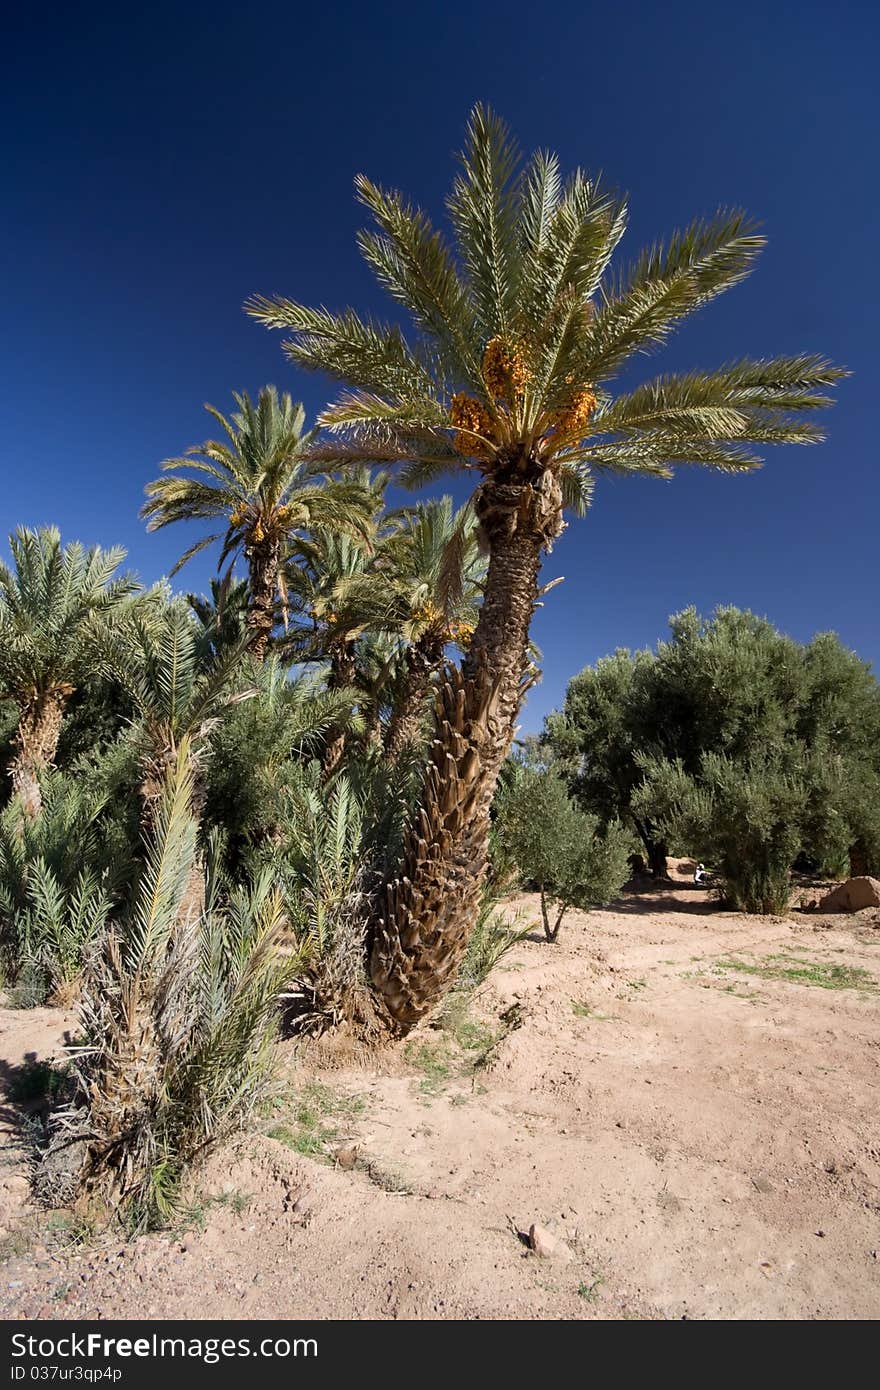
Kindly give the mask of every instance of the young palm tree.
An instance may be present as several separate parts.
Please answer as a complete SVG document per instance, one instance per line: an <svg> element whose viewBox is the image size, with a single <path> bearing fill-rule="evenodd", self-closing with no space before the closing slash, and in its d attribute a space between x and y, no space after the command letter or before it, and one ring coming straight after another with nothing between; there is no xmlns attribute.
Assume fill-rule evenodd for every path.
<svg viewBox="0 0 880 1390"><path fill-rule="evenodd" d="M466 651L478 618L477 602L485 576L486 562L479 549L477 517L469 506L455 512L451 498L447 496L418 505L384 544L378 562L389 574L389 591L385 600L385 623L396 628L404 644L402 683L387 727L385 743L386 755L395 764L406 747L418 742L427 698L433 679L442 666L447 648L453 643Z"/></svg>
<svg viewBox="0 0 880 1390"><path fill-rule="evenodd" d="M155 811L163 792L169 767L176 762L182 739L186 741L193 774L194 812L198 818L203 798L201 768L210 735L228 707L254 695L256 687L242 673L243 642L218 658L213 651L211 630L201 630L183 599L166 602L157 594L153 604L144 606L106 642L103 657L104 671L121 685L133 703L141 758L140 792L146 833L152 833Z"/></svg>
<svg viewBox="0 0 880 1390"><path fill-rule="evenodd" d="M283 577L287 596L285 631L280 646L285 658L301 662L326 662L328 691L352 691L358 683L357 642L370 627L372 612L364 610L363 592L375 592L375 558L383 530L383 509L387 475L381 472L371 476L368 469L353 469L350 481L361 489L365 507L362 530L357 536L324 527L315 527L309 536L293 539ZM348 723L331 731L323 757L324 774L329 776L339 765L344 755Z"/></svg>
<svg viewBox="0 0 880 1390"><path fill-rule="evenodd" d="M95 666L97 651L107 622L137 585L129 577L114 577L126 553L120 547L105 551L75 543L63 546L57 529L28 530L20 527L9 539L13 568L0 562L0 691L18 704L19 717L10 769L13 791L19 794L27 814L35 818L41 807L39 774L54 762L65 708L70 697Z"/></svg>
<svg viewBox="0 0 880 1390"><path fill-rule="evenodd" d="M231 572L227 572L222 578L213 577L210 581L211 597L188 593L187 601L202 629L210 639L213 656L219 658L231 650L241 648L247 637L247 615L249 606L250 590L246 580L235 580Z"/></svg>
<svg viewBox="0 0 880 1390"><path fill-rule="evenodd" d="M489 558L484 601L462 672L452 674L439 704L437 731L419 818L409 837L399 880L392 883L373 946L372 976L396 1025L405 1029L427 1010L453 977L475 915L486 856L489 805L519 709L542 556L563 530L565 510L586 511L598 471L670 476L677 463L698 463L725 472L744 472L760 464L753 445L814 442L822 436L802 414L830 403L827 390L842 374L819 356L734 361L715 371L660 376L630 391L615 393L614 381L631 357L660 345L680 322L748 275L764 241L739 211L696 222L642 255L615 279L607 271L626 224L626 204L578 171L563 183L555 156L539 152L524 167L503 124L491 111L476 107L448 205L455 245L451 247L422 211L361 175L355 186L376 227L359 235L360 249L378 279L414 320L414 338L353 313L313 309L283 297L251 299L247 310L266 325L287 330L286 355L299 366L328 373L348 388L319 420L334 437L312 457L337 467L348 460L400 463L403 482L418 486L454 469L474 478L473 503Z"/></svg>
<svg viewBox="0 0 880 1390"><path fill-rule="evenodd" d="M255 687L246 683L242 673L243 643L217 658L213 651L211 630L200 630L183 599L164 604L158 594L153 605L146 605L107 642L103 659L106 672L125 690L134 705L136 738L139 746L141 817L145 835L152 836L169 768L176 764L181 747L185 745L190 766L191 811L197 821L201 819L205 797L205 766L210 736L229 707L254 695ZM204 874L200 858L194 857L184 906L189 911L201 910L204 899Z"/></svg>
<svg viewBox="0 0 880 1390"><path fill-rule="evenodd" d="M72 1069L76 1092L73 1105L56 1113L47 1160L55 1149L80 1158L81 1167L73 1172L68 1197L97 1192L112 1203L130 1203L132 1218L167 1223L185 1169L240 1123L262 1094L270 1076L282 985L302 967L303 950L291 950L281 895L268 871L199 914L184 910L196 852L197 827L192 816L194 761L185 736L167 768L137 895L123 921L112 924L102 951L88 972L79 1012L80 1046ZM49 1163L36 1179L53 1189Z"/></svg>
<svg viewBox="0 0 880 1390"><path fill-rule="evenodd" d="M210 405L205 407L226 434L228 443L209 440L188 450L186 456L165 460L160 467L173 475L149 483L143 513L152 532L179 520L221 519L226 527L190 545L175 567L173 573L200 551L222 539L221 566L227 557L243 552L248 567L250 595L247 624L255 657L263 660L275 621L277 601L284 598L282 567L289 538L319 525L360 533L362 528L363 488L356 482L327 479L326 469L306 456L315 432L304 433L305 411L285 393L279 398L275 386L263 387L255 405L246 392L233 395L239 410L228 419ZM191 478L183 470L191 470L199 475Z"/></svg>

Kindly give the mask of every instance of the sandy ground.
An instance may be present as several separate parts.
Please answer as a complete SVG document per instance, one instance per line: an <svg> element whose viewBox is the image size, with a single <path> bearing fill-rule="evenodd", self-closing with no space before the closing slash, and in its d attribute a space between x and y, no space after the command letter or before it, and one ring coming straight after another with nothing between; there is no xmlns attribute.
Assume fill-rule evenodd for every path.
<svg viewBox="0 0 880 1390"><path fill-rule="evenodd" d="M290 1052L286 1091L259 1133L224 1149L199 1176L191 1219L172 1232L126 1240L105 1230L79 1244L69 1221L30 1208L21 1156L15 1145L17 1107L2 1110L6 1163L0 1171L0 1223L4 1228L0 1311L5 1317L659 1319L872 1318L880 1316L880 993L880 924L864 913L851 918L756 919L714 910L705 893L685 883L627 898L605 911L569 914L556 947L535 938L518 945L480 992L457 1036L427 1026L373 1064L318 1071ZM7 1082L29 1054L51 1056L70 1020L51 1010L0 1013ZM869 972L853 988L829 989L731 967L731 959L759 970L853 967ZM564 1243L560 1258L538 1258L522 1236L537 1221Z"/></svg>

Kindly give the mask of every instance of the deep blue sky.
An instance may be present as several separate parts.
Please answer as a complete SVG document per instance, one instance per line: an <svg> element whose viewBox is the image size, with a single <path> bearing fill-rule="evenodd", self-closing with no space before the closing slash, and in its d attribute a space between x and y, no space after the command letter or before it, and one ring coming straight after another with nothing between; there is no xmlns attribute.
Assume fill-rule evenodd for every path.
<svg viewBox="0 0 880 1390"><path fill-rule="evenodd" d="M7 21L0 103L3 155L2 499L0 529L56 522L66 538L127 545L131 564L149 581L161 575L193 537L184 526L147 537L136 512L159 460L206 436L205 400L225 409L231 390L274 382L304 400L311 416L326 400L322 381L293 373L274 336L244 317L240 304L250 292L284 292L309 302L387 312L353 244L362 216L351 195L357 171L403 189L439 217L470 105L487 99L508 119L525 149L546 145L630 192L632 218L623 253L718 205L741 204L761 220L771 241L753 277L696 317L644 371L712 365L737 355L819 351L850 367L822 447L773 451L762 473L734 479L683 469L674 481L602 480L590 518L573 524L547 562L545 576L566 575L538 617L534 635L545 653L545 680L531 698L523 726L535 729L576 670L619 645L652 645L681 606L732 603L756 609L801 640L827 627L880 666L877 583L880 474L875 457L877 381L878 119L869 87L876 75L880 24L874 4L688 3L509 3L227 4L65 7ZM197 560L181 576L185 587L204 588L211 565Z"/></svg>

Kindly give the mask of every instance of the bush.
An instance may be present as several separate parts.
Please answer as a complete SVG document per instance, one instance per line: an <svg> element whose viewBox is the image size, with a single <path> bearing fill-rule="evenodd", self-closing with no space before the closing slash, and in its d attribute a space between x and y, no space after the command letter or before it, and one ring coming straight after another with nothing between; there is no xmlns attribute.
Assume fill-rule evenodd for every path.
<svg viewBox="0 0 880 1390"><path fill-rule="evenodd" d="M369 869L364 847L365 824L363 807L344 774L336 777L330 786L320 784L320 769L312 763L296 787L289 787L287 840L283 862L278 865L285 888L285 899L304 967L297 984L301 996L294 1011L298 1028L320 1031L345 1019L354 1020L368 1012L366 970L367 897L364 888Z"/></svg>
<svg viewBox="0 0 880 1390"><path fill-rule="evenodd" d="M501 850L515 861L523 879L540 891L543 924L547 941L556 942L565 912L572 906L584 908L607 902L618 894L629 873L628 857L632 849L632 837L617 824L612 824L600 835L598 819L581 811L569 797L565 784L555 772L522 767L501 791L496 804L496 831Z"/></svg>
<svg viewBox="0 0 880 1390"><path fill-rule="evenodd" d="M705 755L719 754L740 766L742 784L754 785L766 760L813 784L810 812L804 814L802 797L797 798L799 834L795 853L817 867L842 868L849 852L851 873L880 869L880 688L869 666L847 650L833 634L820 634L803 646L775 630L766 620L734 608L719 608L709 620L689 609L670 618L671 637L652 652L619 652L580 673L569 684L563 711L548 718L545 740L580 805L605 823L616 817L628 823L641 839L654 874L664 873L668 830L645 788L644 758L669 760L699 783ZM696 845L699 855L708 855L709 847Z"/></svg>
<svg viewBox="0 0 880 1390"><path fill-rule="evenodd" d="M641 793L666 831L715 864L721 896L730 905L745 912L779 914L786 910L789 898L790 868L802 843L804 823L811 813L813 785L806 759L800 767L779 757L739 762L718 754L705 754L697 777L689 775L679 762L644 759L645 783Z"/></svg>

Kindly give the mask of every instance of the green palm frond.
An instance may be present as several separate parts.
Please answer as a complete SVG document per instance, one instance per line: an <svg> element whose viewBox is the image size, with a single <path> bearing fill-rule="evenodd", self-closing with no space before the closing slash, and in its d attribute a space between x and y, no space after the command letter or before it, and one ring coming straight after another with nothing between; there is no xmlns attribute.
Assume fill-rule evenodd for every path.
<svg viewBox="0 0 880 1390"><path fill-rule="evenodd" d="M479 376L479 363L474 347L477 337L466 287L461 282L454 259L441 234L435 231L424 213L411 207L398 193L384 191L364 176L358 176L354 184L359 200L372 212L379 229L379 233L361 232L357 239L364 258L393 297L412 311L419 326L438 340L454 366L456 379L477 383Z"/></svg>
<svg viewBox="0 0 880 1390"><path fill-rule="evenodd" d="M447 204L467 275L476 324L477 337L486 340L497 334L507 336L514 322L519 281L518 215L516 185L519 157L507 126L487 107L476 105L468 123L465 152Z"/></svg>
<svg viewBox="0 0 880 1390"><path fill-rule="evenodd" d="M129 933L124 946L126 966L130 973L135 975L144 969L169 937L175 925L195 854L196 826L191 811L193 773L189 744L185 737L180 744L175 763L170 770L159 805L154 834L146 845L146 864Z"/></svg>

